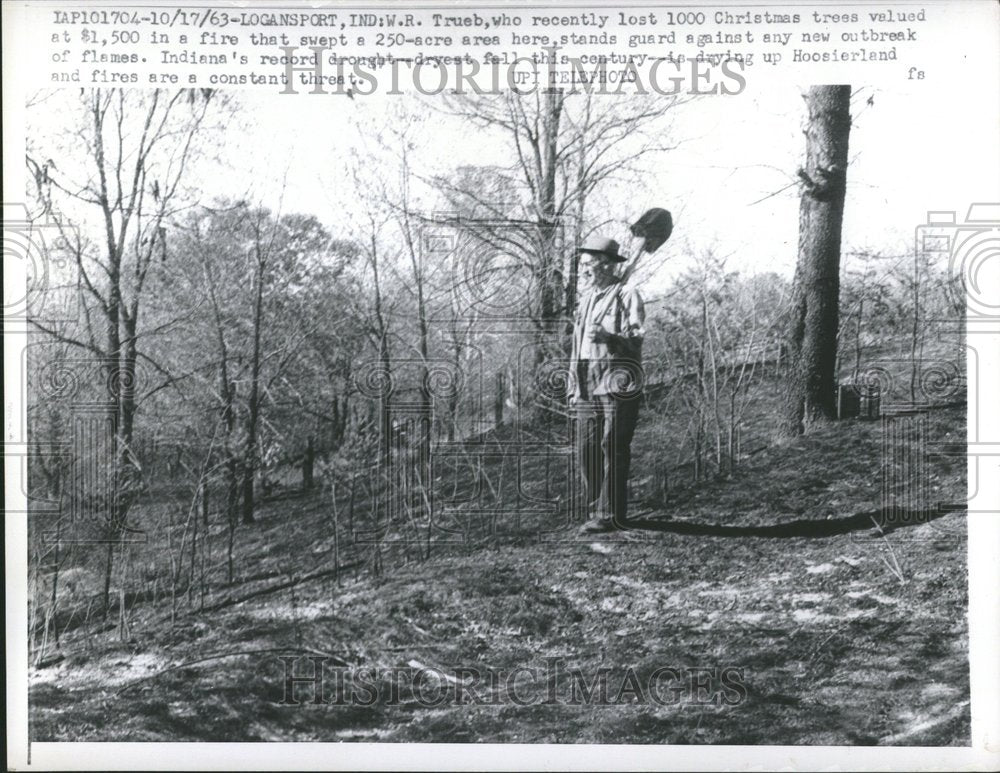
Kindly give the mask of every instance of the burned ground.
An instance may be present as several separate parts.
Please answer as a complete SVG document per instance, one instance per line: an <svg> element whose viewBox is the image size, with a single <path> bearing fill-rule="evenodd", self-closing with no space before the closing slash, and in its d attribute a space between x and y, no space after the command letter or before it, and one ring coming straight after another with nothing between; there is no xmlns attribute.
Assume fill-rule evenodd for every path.
<svg viewBox="0 0 1000 773"><path fill-rule="evenodd" d="M137 593L129 604L125 637L114 610L107 621L81 613L64 625L58 649L50 641L31 672L30 727L32 740L207 741L295 740L962 745L970 739L965 515L961 511L906 514L880 511L880 423L850 420L756 453L728 478L673 486L664 502L647 497L639 509L645 528L608 536L540 540L533 532L450 547L436 544L385 552L378 574L341 533L339 571L334 561L327 493L281 497L261 507L256 526L238 530L236 580L224 582L224 523L213 526L209 546L215 580L205 589ZM292 674L308 674L317 662L335 671L423 674L424 685L461 699L434 700L404 681L396 693L380 689L372 702L332 699L315 706L310 685L293 688L300 705L287 705L284 656L294 656ZM729 669L742 689L724 694L680 688L657 700L622 688L634 676L644 689L659 668L685 675ZM935 456L926 481L937 502L964 501L964 465ZM573 702L569 678L554 701L544 676L554 663L590 684L603 673L609 686L607 699ZM931 433L945 439L964 423L964 405L930 410ZM64 606L83 605L89 570L79 567L72 588L64 581ZM133 557L136 567L152 564L165 547L153 541ZM650 424L636 439L640 460L658 429ZM513 690L503 677L519 670Z"/></svg>

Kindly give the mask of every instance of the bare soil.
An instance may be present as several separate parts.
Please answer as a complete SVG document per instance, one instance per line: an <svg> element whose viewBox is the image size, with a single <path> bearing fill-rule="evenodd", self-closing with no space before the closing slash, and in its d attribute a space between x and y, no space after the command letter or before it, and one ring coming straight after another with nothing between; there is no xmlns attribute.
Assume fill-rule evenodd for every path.
<svg viewBox="0 0 1000 773"><path fill-rule="evenodd" d="M410 549L385 554L379 575L341 533L341 571L334 571L328 494L288 497L262 506L256 525L238 530L236 582L224 582L224 524L212 530L213 582L205 594L133 599L124 637L116 618L66 624L57 649L51 643L30 673L30 736L34 741L299 741L322 740L566 743L961 745L970 742L966 533L964 512L898 513L881 509L879 422L847 421L795 441L759 450L728 478L673 486L664 502L648 494L637 508L641 528L609 535L542 540L528 528L520 535L457 547L431 546L429 559ZM370 706L354 700L315 705L310 685L294 688L299 705L286 705L284 655L296 655L294 674L307 674L324 657L329 691L337 669L439 669L444 676L424 672L423 692L404 682L395 694L381 686ZM965 501L964 460L937 456L925 474L935 503ZM605 671L607 699L572 702L571 680L560 682L555 701L544 675L555 664L590 681ZM931 411L931 437L958 442L964 437L964 405ZM664 667L681 675L681 688L657 700L623 687L635 676L641 689ZM63 589L65 607L81 603L97 577L96 561L68 571L80 575ZM655 451L656 426L645 426L635 439L640 471ZM151 563L164 546L155 541L134 556L136 567ZM475 684L470 674L509 675L520 668L517 680ZM742 689L719 690L722 668L739 684ZM686 678L708 672L709 686L699 692ZM458 693L461 682L465 699L429 700L428 695Z"/></svg>

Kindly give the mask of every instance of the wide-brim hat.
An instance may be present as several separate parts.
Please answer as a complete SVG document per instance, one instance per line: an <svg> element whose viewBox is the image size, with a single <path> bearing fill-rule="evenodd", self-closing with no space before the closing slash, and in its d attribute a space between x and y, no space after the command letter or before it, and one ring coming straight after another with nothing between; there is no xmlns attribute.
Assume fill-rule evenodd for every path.
<svg viewBox="0 0 1000 773"><path fill-rule="evenodd" d="M597 235L588 238L583 245L577 249L577 254L588 253L602 255L615 262L623 262L628 259L619 253L619 245L617 241L613 239Z"/></svg>

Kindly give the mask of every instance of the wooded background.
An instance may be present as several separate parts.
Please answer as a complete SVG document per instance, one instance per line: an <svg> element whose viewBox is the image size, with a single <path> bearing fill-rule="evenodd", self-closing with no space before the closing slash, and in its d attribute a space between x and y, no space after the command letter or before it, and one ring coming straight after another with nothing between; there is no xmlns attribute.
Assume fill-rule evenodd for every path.
<svg viewBox="0 0 1000 773"><path fill-rule="evenodd" d="M238 533L253 529L261 501L303 493L322 496L332 510L328 533L314 535L317 542L368 533L352 557L335 548L333 560L382 570L387 535L402 535L418 558L431 555L431 490L451 487L452 515L462 512L459 482L474 455L466 446L487 440L528 457L527 448L548 448L537 478L524 475L514 496L528 491L566 511L573 478L549 452L565 438L568 332L580 293L574 247L594 231L622 238L629 221L609 219L601 192L645 178L648 159L672 153L671 117L699 107L696 99L667 97L613 98L560 92L400 102L368 135L372 153L347 159L337 186L356 203L350 217L286 211L282 189L203 199L202 183L241 108L240 98L204 89L180 91L85 90L37 95L27 109L47 130L28 137L29 198L46 260L68 267L68 281L42 287L48 308L69 310L56 318L36 318L28 352L33 638L38 658L65 628L116 615L118 635L128 638L130 606L157 597L203 609L214 590L242 582ZM811 89L801 168L787 170L790 191L801 199L796 277L742 271L739 256L719 255L711 244L669 244L642 266L638 286L668 260L680 267L668 287L645 292L647 307L645 421L660 428L650 465L634 473L636 493L666 504L672 486L732 476L750 453L835 420L880 399L916 403L955 396L965 366L941 352L931 320L962 318L965 297L946 267L909 245L845 251L841 244L853 92L849 85ZM429 177L421 172L421 127L436 110L458 119L476 136L503 143L507 165L461 166ZM431 479L430 455L447 446L450 454L440 481ZM479 470L498 504L510 482ZM86 588L64 602L65 585L85 567ZM776 393L782 410L762 410Z"/></svg>

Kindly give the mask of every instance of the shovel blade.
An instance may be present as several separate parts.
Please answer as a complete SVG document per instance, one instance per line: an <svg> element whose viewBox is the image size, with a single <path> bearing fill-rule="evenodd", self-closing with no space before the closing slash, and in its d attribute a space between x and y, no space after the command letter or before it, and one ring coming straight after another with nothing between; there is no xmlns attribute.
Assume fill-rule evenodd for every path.
<svg viewBox="0 0 1000 773"><path fill-rule="evenodd" d="M660 208L650 208L630 228L631 232L635 237L643 239L641 251L650 253L654 252L668 240L673 230L672 216L668 210Z"/></svg>

